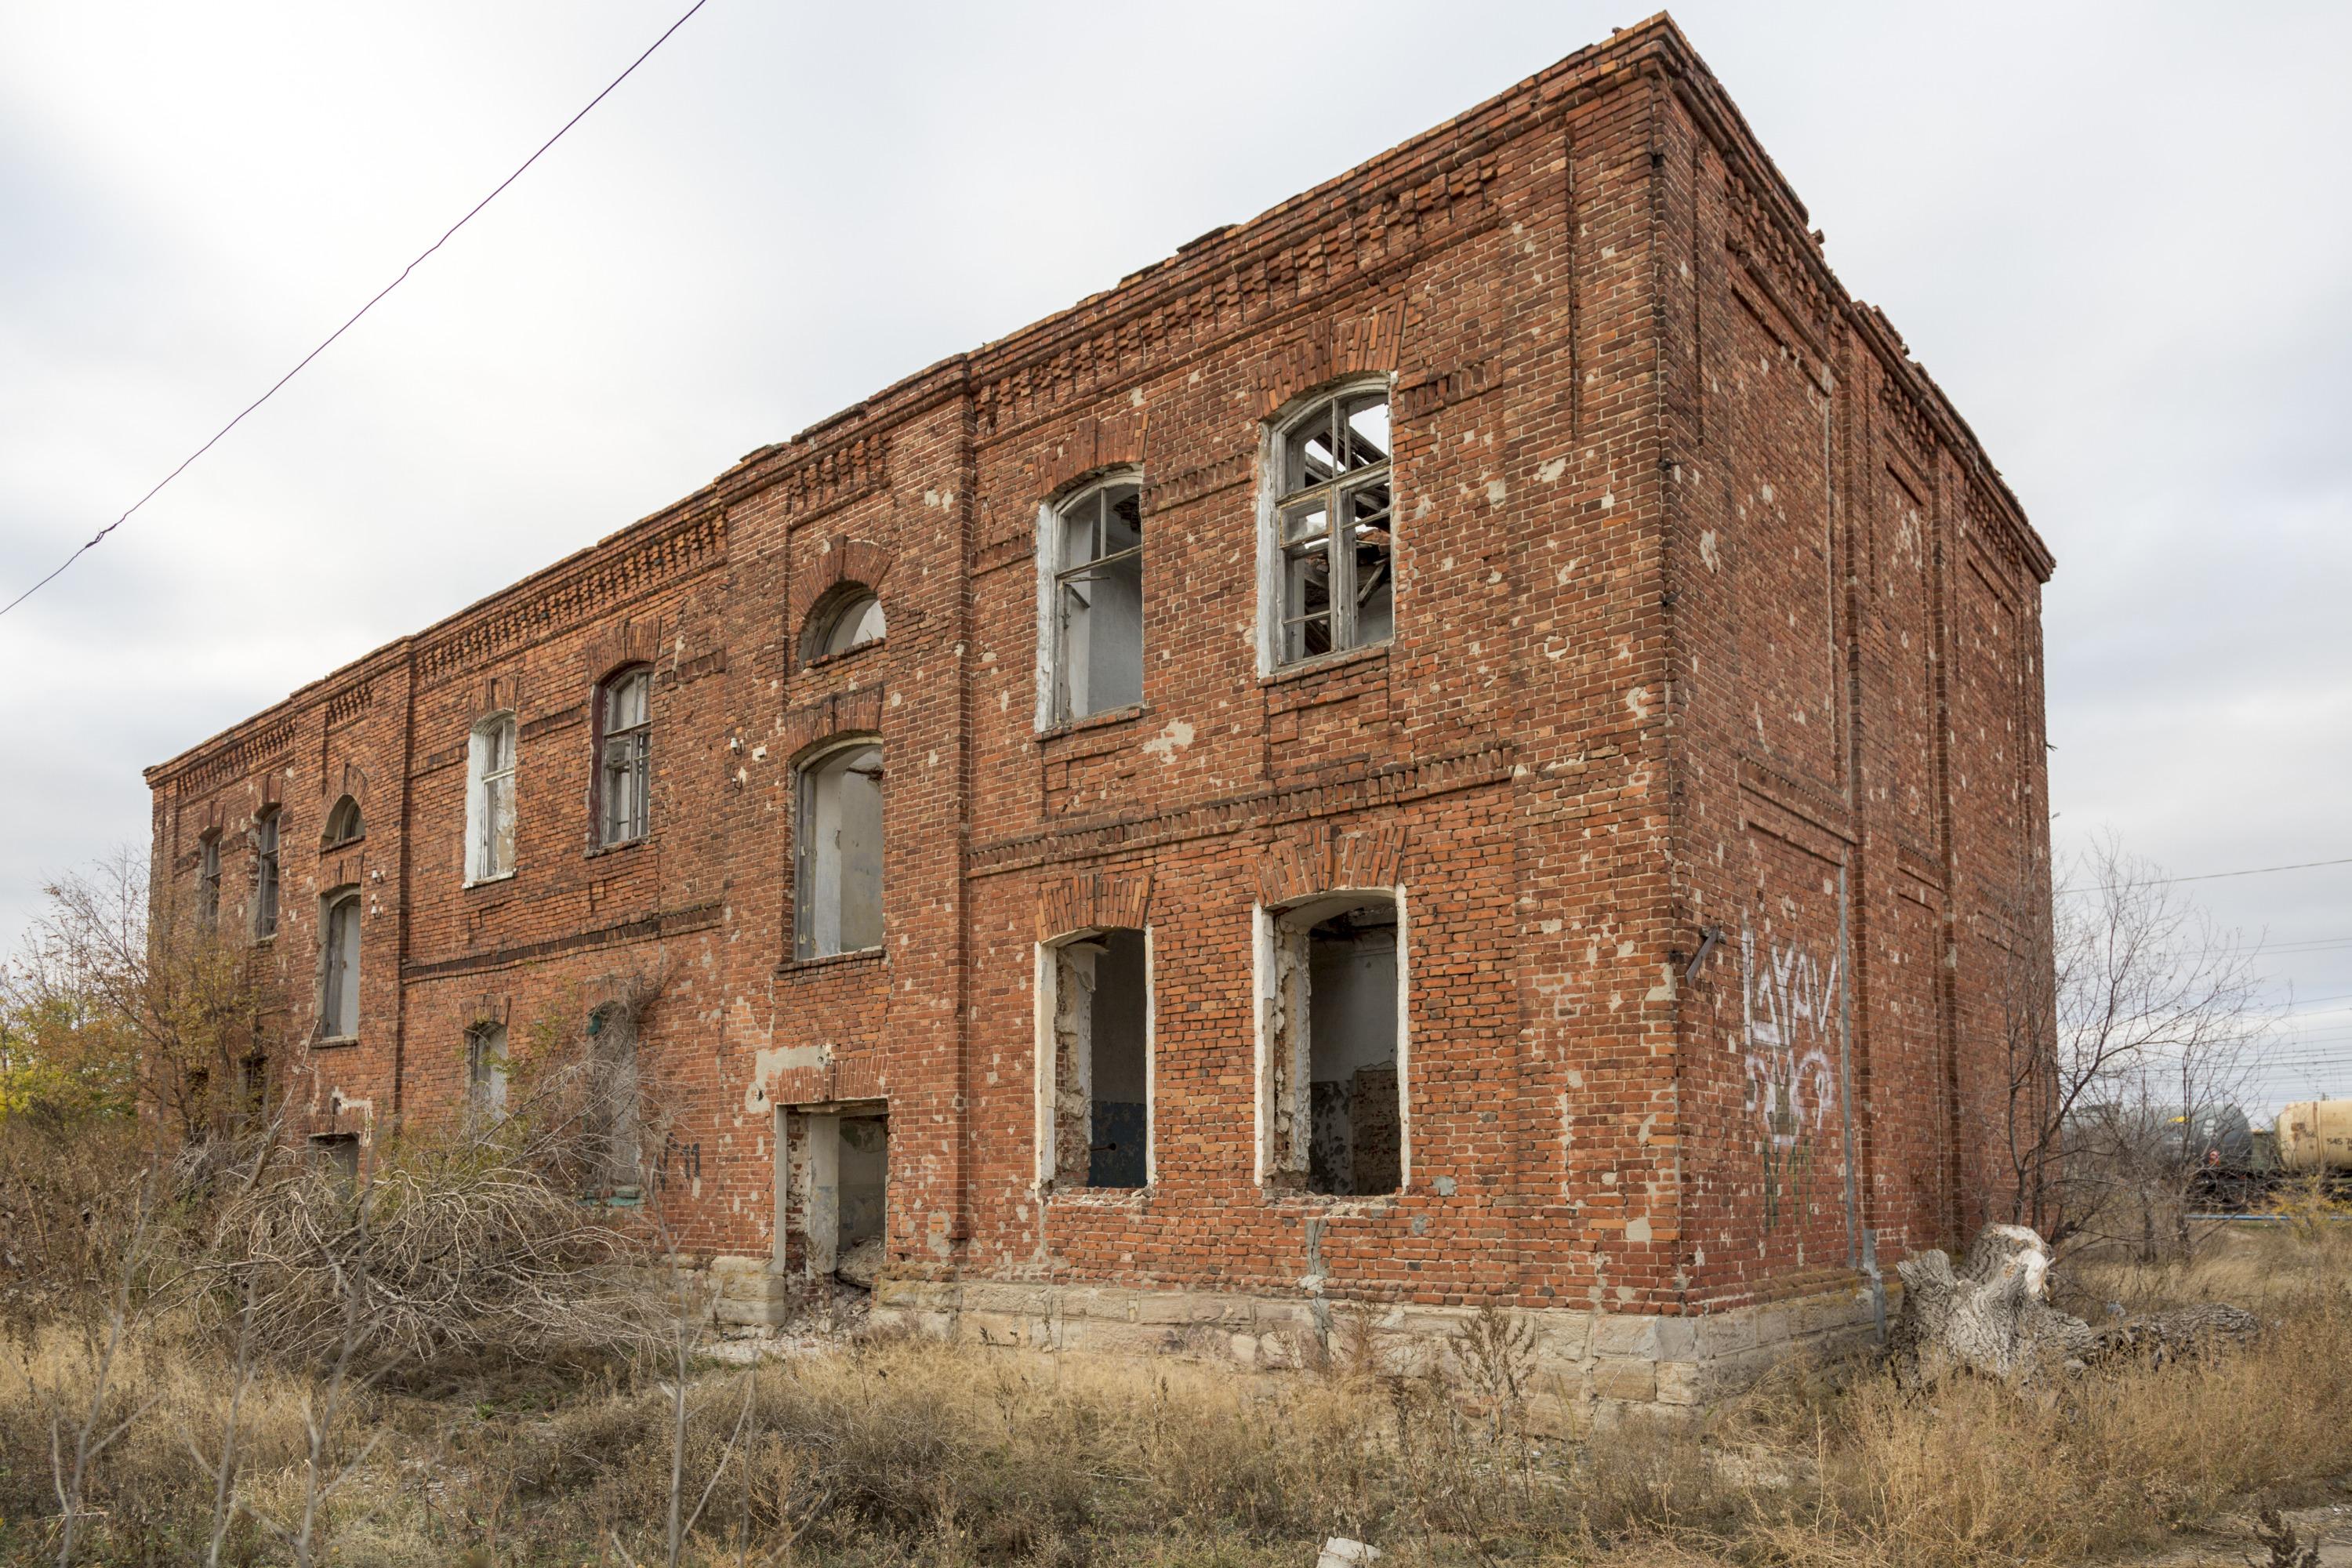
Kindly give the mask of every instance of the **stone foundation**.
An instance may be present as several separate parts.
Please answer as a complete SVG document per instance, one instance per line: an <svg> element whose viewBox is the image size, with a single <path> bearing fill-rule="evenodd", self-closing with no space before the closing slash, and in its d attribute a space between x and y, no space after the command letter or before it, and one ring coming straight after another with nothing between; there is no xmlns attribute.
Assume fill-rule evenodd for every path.
<svg viewBox="0 0 2352 1568"><path fill-rule="evenodd" d="M1472 1308L1373 1305L1329 1300L983 1280L936 1283L884 1279L877 1286L873 1321L974 1345L1139 1357L1171 1355L1259 1370L1311 1368L1369 1354L1384 1372L1408 1373L1431 1369L1478 1313ZM1688 1408L1742 1386L1791 1352L1827 1352L1868 1342L1874 1329L1869 1290L1857 1288L1752 1307L1681 1317L1555 1309L1515 1310L1508 1316L1531 1330L1534 1400L1579 1426L1635 1408Z"/></svg>

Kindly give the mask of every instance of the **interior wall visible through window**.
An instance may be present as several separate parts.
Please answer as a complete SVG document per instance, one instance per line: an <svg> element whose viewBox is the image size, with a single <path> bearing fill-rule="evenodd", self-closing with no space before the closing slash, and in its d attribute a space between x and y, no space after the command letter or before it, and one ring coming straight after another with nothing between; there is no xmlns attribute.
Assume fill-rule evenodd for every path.
<svg viewBox="0 0 2352 1568"><path fill-rule="evenodd" d="M860 742L819 754L801 769L795 826L796 952L803 959L879 948L884 941L882 897L883 842L883 756L879 742Z"/></svg>
<svg viewBox="0 0 2352 1568"><path fill-rule="evenodd" d="M1131 478L1120 478L1096 484L1049 510L1045 521L1042 555L1048 580L1045 622L1050 722L1063 722L1139 703L1142 697L1144 590L1140 486Z"/></svg>
<svg viewBox="0 0 2352 1568"><path fill-rule="evenodd" d="M1355 894L1337 896L1271 918L1264 952L1261 1094L1267 1097L1265 1170L1272 1184L1333 1196L1393 1193L1402 1185L1404 1151L1402 1030L1405 1003L1399 906L1391 896Z"/></svg>
<svg viewBox="0 0 2352 1568"><path fill-rule="evenodd" d="M1348 389L1315 403L1280 425L1270 446L1275 479L1271 516L1275 604L1269 629L1272 664L1286 664L1385 641L1393 634L1393 555L1390 407L1386 387Z"/></svg>
<svg viewBox="0 0 2352 1568"><path fill-rule="evenodd" d="M1150 1178L1151 988L1149 938L1140 929L1111 928L1070 938L1040 949L1039 1030L1041 1179L1064 1187L1133 1188L1146 1185Z"/></svg>

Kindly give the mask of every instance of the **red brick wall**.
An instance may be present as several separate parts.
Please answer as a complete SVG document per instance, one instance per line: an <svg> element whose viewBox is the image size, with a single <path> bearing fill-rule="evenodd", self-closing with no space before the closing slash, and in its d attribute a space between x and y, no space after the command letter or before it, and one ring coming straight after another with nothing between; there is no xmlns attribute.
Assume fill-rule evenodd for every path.
<svg viewBox="0 0 2352 1568"><path fill-rule="evenodd" d="M308 980L278 1044L284 1081L323 1120L330 1087L364 1102L343 1123L445 1116L462 1096L467 1025L579 1016L633 976L659 978L642 1058L670 1121L666 1200L698 1249L771 1251L776 1106L881 1098L890 1113L890 1258L898 1272L1284 1289L1319 1271L1336 1295L1675 1310L1777 1295L1840 1274L1864 1226L1896 1254L1979 1216L1987 1193L1984 910L2013 947L2046 900L2036 595L2048 562L1938 393L1822 268L1799 208L1679 35L1663 22L1617 36L1397 151L985 350L945 362L735 468L696 495L153 770L158 858L185 897L204 824L247 822L267 787L287 801L287 919L274 947L290 974L315 964L317 893L345 875L367 889L362 1042L312 1053ZM1392 1199L1271 1195L1254 1181L1253 906L1375 877L1406 889L1410 1171ZM1340 376L1392 377L1399 541L1392 644L1261 677L1255 609L1261 429L1271 412ZM1034 1186L1033 945L1109 911L1150 923L1156 954L1155 1184L1138 1193L1041 1194ZM1139 708L1038 733L1036 513L1063 487L1115 466L1145 482L1146 668ZM886 764L885 950L803 963L793 956L794 761L843 734L878 734ZM631 847L593 849L589 804L594 683L632 660L655 666L651 835ZM508 880L462 885L467 731L484 713L520 717L518 871ZM798 654L803 618L845 581L877 586L889 622L882 643L811 663ZM362 847L321 858L318 820L351 779L370 814ZM1724 936L1689 984L1681 973L1710 927Z"/></svg>

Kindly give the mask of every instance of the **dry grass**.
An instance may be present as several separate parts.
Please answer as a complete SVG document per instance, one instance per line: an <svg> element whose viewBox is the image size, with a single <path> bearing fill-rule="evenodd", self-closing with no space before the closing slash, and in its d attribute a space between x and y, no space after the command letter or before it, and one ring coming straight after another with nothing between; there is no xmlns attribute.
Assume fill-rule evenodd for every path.
<svg viewBox="0 0 2352 1568"><path fill-rule="evenodd" d="M695 1384L684 1473L695 1493L719 1472L685 1560L699 1563L1150 1565L1165 1568L1304 1568L1327 1533L1377 1541L1391 1564L1633 1562L1821 1565L2060 1564L2128 1551L2259 1500L2314 1500L2352 1479L2352 1235L2298 1247L2284 1235L2237 1238L2191 1270L2157 1278L2078 1263L2074 1288L2105 1300L2231 1296L2273 1321L2254 1350L2225 1362L2111 1368L2041 1402L1967 1382L1916 1398L1853 1368L1790 1366L1704 1424L1628 1423L1583 1446L1550 1442L1509 1418L1510 1389L1465 1362L1421 1379L1384 1379L1362 1371L1246 1380L1174 1362L1151 1365L1016 1356L884 1338L837 1354L707 1372ZM368 1394L342 1441L384 1438L329 1506L324 1561L358 1563L568 1563L658 1560L671 1433L662 1388L616 1364L557 1373L501 1372L434 1395ZM149 1407L98 1466L89 1562L196 1561L211 1518L211 1485L187 1447L218 1431L229 1384L224 1369L159 1331L118 1373ZM0 1377L0 1560L33 1560L52 1537L46 1416L87 1384L88 1351L69 1329L13 1342ZM282 1367L263 1373L247 1399L241 1497L281 1518L299 1496L306 1380ZM225 1562L285 1562L282 1546L248 1517L232 1533Z"/></svg>

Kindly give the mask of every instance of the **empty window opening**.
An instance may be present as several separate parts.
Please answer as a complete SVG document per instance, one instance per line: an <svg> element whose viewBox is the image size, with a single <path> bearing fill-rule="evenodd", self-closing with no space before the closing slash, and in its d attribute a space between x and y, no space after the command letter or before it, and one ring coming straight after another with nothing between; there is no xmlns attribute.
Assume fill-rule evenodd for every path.
<svg viewBox="0 0 2352 1568"><path fill-rule="evenodd" d="M1273 638L1273 663L1285 664L1385 641L1393 634L1393 558L1390 413L1386 388L1358 389L1319 401L1282 426L1276 434L1274 516L1278 604Z"/></svg>
<svg viewBox="0 0 2352 1568"><path fill-rule="evenodd" d="M359 1139L355 1134L314 1135L310 1141L311 1154L318 1167L340 1188L348 1194L356 1188L360 1173L361 1153Z"/></svg>
<svg viewBox="0 0 2352 1568"><path fill-rule="evenodd" d="M1041 1041L1041 1132L1046 1156L1040 1177L1063 1187L1139 1188L1149 1182L1150 984L1148 940L1139 929L1113 928L1066 941L1042 953L1040 1005L1051 1030Z"/></svg>
<svg viewBox="0 0 2352 1568"><path fill-rule="evenodd" d="M200 843L197 895L197 913L200 923L205 931L215 929L218 918L221 886L221 840L217 833L205 835Z"/></svg>
<svg viewBox="0 0 2352 1568"><path fill-rule="evenodd" d="M503 1024L487 1023L476 1026L467 1036L467 1108L476 1118L495 1121L503 1117L506 1106L508 1078L508 1031Z"/></svg>
<svg viewBox="0 0 2352 1568"><path fill-rule="evenodd" d="M280 814L274 809L263 813L257 821L255 832L257 853L253 924L256 940L273 938L278 925L280 880Z"/></svg>
<svg viewBox="0 0 2352 1568"><path fill-rule="evenodd" d="M267 1055L257 1050L237 1061L234 1086L236 1099L231 1112L236 1123L241 1126L260 1119L267 1108L268 1079Z"/></svg>
<svg viewBox="0 0 2352 1568"><path fill-rule="evenodd" d="M1328 900L1272 920L1265 1091L1269 1098L1267 1170L1270 1184L1322 1194L1361 1195L1392 1193L1402 1187L1403 1134L1401 1035L1402 1011L1398 910L1392 899L1349 895L1349 908Z"/></svg>
<svg viewBox="0 0 2352 1568"><path fill-rule="evenodd" d="M803 959L869 950L882 946L883 784L882 749L877 742L857 742L824 753L802 768L796 828L796 952Z"/></svg>
<svg viewBox="0 0 2352 1568"><path fill-rule="evenodd" d="M357 840L364 837L365 829L360 806L353 795L346 795L337 800L327 816L321 839L321 847L333 848Z"/></svg>
<svg viewBox="0 0 2352 1568"><path fill-rule="evenodd" d="M359 1030L359 987L361 970L361 896L356 888L328 895L322 903L320 1032L322 1038L341 1041L356 1039Z"/></svg>
<svg viewBox="0 0 2352 1568"><path fill-rule="evenodd" d="M1139 486L1130 479L1095 485L1049 513L1045 542L1050 586L1048 667L1053 679L1052 721L1060 723L1140 702L1142 694L1143 643L1143 570Z"/></svg>
<svg viewBox="0 0 2352 1568"><path fill-rule="evenodd" d="M869 1290L885 1258L888 1189L887 1117L868 1102L849 1106L780 1108L779 1137L785 1156L778 1164L778 1266L814 1282L840 1281Z"/></svg>
<svg viewBox="0 0 2352 1568"><path fill-rule="evenodd" d="M610 846L634 841L646 835L649 820L651 669L639 666L612 677L601 688L599 708L598 832L600 844Z"/></svg>
<svg viewBox="0 0 2352 1568"><path fill-rule="evenodd" d="M469 737L466 879L471 883L511 875L515 862L515 814L514 793L517 729L514 714L499 714L476 725Z"/></svg>
<svg viewBox="0 0 2352 1568"><path fill-rule="evenodd" d="M857 584L835 590L812 614L803 639L803 659L812 661L843 653L882 640L887 634L887 620L880 599L872 590Z"/></svg>

